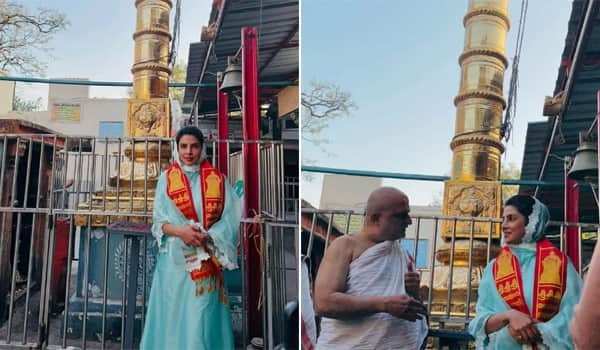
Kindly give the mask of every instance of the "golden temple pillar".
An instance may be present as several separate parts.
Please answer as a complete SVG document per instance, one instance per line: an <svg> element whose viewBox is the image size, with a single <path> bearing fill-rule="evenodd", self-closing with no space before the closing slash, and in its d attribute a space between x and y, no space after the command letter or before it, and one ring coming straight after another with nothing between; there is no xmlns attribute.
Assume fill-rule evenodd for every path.
<svg viewBox="0 0 600 350"><path fill-rule="evenodd" d="M117 189L96 192L91 201L92 209L97 210L108 209L126 212L152 212L152 207L155 188L160 172L168 167L171 155L171 146L169 141L161 142L157 139L170 137L171 126L170 117L170 104L168 96L168 84L171 71L168 60L171 37L169 25L172 0L136 0L136 29L133 35L135 44L133 72L133 97L128 100L128 112L125 125L127 139L123 145L125 159L120 163L118 171L110 177L110 185ZM105 215L93 215L90 224L94 226L104 226L108 223ZM82 226L87 224L87 215L75 215L75 224ZM81 204L78 208L86 210L90 204ZM143 221L144 217L138 218L133 217L130 221ZM117 215L112 219L124 219Z"/></svg>
<svg viewBox="0 0 600 350"><path fill-rule="evenodd" d="M133 36L135 42L134 63L131 71L133 75L133 98L128 99L128 112L126 124L127 136L135 138L158 137L170 137L170 105L168 95L168 84L171 71L169 67L169 46L171 38L169 26L169 17L172 4L170 0L136 0L135 4L137 11L136 30ZM134 186L138 188L146 181L153 190L162 167L166 167L170 159L170 144L163 144L159 165L159 142L154 142L138 141L133 148L129 144L124 153L130 161L121 165L119 181L124 184L128 184L132 177L131 172L133 171Z"/></svg>
<svg viewBox="0 0 600 350"><path fill-rule="evenodd" d="M455 134L450 144L453 154L451 179L445 182L443 206L443 215L453 217L497 218L501 216L500 157L504 150L500 135L503 111L506 105L503 95L504 72L508 64L505 54L505 43L510 24L508 16L508 0L470 0L468 9L463 21L465 32L464 50L459 57L461 76L459 92L454 101L456 108ZM445 220L442 225L442 237L446 241L435 254L441 265L435 267L434 275L432 313L446 314L450 308L450 316L465 317L468 302L470 315L474 315L478 286L484 267L487 262L488 246L492 258L498 251L497 241L500 236L500 227L499 223ZM469 287L472 293L469 301L466 296ZM472 261L472 267L469 271L469 255Z"/></svg>

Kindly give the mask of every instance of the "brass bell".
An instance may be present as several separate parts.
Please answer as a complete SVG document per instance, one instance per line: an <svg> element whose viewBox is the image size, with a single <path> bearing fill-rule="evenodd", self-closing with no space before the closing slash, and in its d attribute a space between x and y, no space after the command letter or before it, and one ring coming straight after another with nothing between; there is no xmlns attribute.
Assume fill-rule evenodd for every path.
<svg viewBox="0 0 600 350"><path fill-rule="evenodd" d="M234 57L228 57L228 64L223 74L223 80L221 86L220 91L226 93L235 93L241 91L242 87L242 68L241 66Z"/></svg>
<svg viewBox="0 0 600 350"><path fill-rule="evenodd" d="M568 173L568 177L575 180L583 180L591 178L598 178L598 159L597 146L593 142L583 141L577 149L576 149L574 158L570 169Z"/></svg>

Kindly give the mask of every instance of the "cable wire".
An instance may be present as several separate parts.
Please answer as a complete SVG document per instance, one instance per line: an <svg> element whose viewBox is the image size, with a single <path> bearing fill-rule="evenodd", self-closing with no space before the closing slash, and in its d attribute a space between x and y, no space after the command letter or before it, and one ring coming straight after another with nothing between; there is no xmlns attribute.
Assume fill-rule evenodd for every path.
<svg viewBox="0 0 600 350"><path fill-rule="evenodd" d="M525 29L526 20L528 5L528 0L522 0L520 14L517 36L515 51L511 68L511 76L506 111L501 131L501 139L503 138L507 141L509 140L512 132L513 122L516 117L516 112L518 89L518 75L519 63L522 47Z"/></svg>

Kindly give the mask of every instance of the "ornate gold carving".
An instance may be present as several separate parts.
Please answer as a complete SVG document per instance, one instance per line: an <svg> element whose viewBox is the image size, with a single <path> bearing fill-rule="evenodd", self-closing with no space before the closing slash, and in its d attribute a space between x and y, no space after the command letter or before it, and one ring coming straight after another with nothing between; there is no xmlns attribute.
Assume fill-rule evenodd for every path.
<svg viewBox="0 0 600 350"><path fill-rule="evenodd" d="M170 127L169 100L166 98L155 98L153 99L129 99L128 135L135 137L168 137L170 132Z"/></svg>
<svg viewBox="0 0 600 350"><path fill-rule="evenodd" d="M457 135L453 140L450 145L451 150L453 150L457 147L464 145L477 144L477 145L493 147L498 149L502 153L504 152L505 148L501 142L494 139L490 137L482 136L476 135L478 136L469 135L471 136L467 136ZM486 132L482 130L481 133Z"/></svg>
<svg viewBox="0 0 600 350"><path fill-rule="evenodd" d="M492 181L456 181L450 180L445 183L445 190L443 210L444 216L459 217L463 217L467 220L456 220L455 237L469 237L471 234L471 225L474 237L479 238L487 239L490 228L490 223L486 222L473 222L468 218L496 218L500 217L501 204L501 186L500 182ZM442 231L442 238L451 238L454 228L454 221L444 220ZM500 225L497 223L491 225L492 231L492 238L499 238L500 234Z"/></svg>
<svg viewBox="0 0 600 350"><path fill-rule="evenodd" d="M476 16L481 15L495 16L501 19L506 23L507 29L508 31L510 28L510 21L507 15L504 13L500 11L494 9L488 8L479 8L470 11L466 14L463 20L463 25L467 27L467 24L468 20Z"/></svg>
<svg viewBox="0 0 600 350"><path fill-rule="evenodd" d="M136 122L136 129L140 129L147 134L149 134L157 128L159 120L163 117L161 112L155 105L151 104L142 104L134 113L134 119Z"/></svg>
<svg viewBox="0 0 600 350"><path fill-rule="evenodd" d="M501 61L505 69L508 68L508 60L502 52L486 49L470 49L465 51L460 55L458 61L461 66L465 60L470 57L477 55L493 57Z"/></svg>
<svg viewBox="0 0 600 350"><path fill-rule="evenodd" d="M172 73L169 67L158 63L140 63L134 65L131 70L133 74L137 73L141 71L146 71L163 72L168 74ZM157 62L160 59L156 59Z"/></svg>
<svg viewBox="0 0 600 350"><path fill-rule="evenodd" d="M472 266L484 267L488 263L487 254L488 247L486 242L478 240L473 240L472 252L470 255L470 244L469 240L459 239L454 242L453 255L452 252L452 246L451 242L446 242L441 245L436 252L436 257L439 262L445 265L464 266L468 266L469 260L469 256L471 255ZM499 246L492 244L489 249L490 251L490 260L496 257L500 249Z"/></svg>
<svg viewBox="0 0 600 350"><path fill-rule="evenodd" d="M172 1L170 0L158 0L163 2L169 6L169 8L172 8ZM140 3L147 2L149 1L147 0L136 0L135 3L136 8Z"/></svg>
<svg viewBox="0 0 600 350"><path fill-rule="evenodd" d="M506 107L506 102L502 96L494 93L483 91L471 91L463 93L456 96L454 100L454 105L457 106L460 102L470 98L477 98L488 99L497 102L501 104L503 109Z"/></svg>
<svg viewBox="0 0 600 350"><path fill-rule="evenodd" d="M154 35L159 35L167 37L169 41L170 40L172 39L172 35L171 34L168 30L157 28L148 28L150 29L145 29L137 31L133 34L133 38L134 40L138 38L139 36L147 34Z"/></svg>

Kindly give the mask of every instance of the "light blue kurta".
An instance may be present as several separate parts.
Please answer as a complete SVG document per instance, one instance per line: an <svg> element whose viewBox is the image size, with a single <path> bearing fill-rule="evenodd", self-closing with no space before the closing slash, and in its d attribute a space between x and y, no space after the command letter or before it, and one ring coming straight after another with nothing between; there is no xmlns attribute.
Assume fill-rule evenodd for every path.
<svg viewBox="0 0 600 350"><path fill-rule="evenodd" d="M485 325L490 316L510 309L497 290L492 272L493 260L486 267L478 291L478 297L476 309L476 317L469 323L469 332L476 338L476 349L522 349L522 345L515 342L508 331L508 326L488 335L485 334ZM553 350L570 349L574 348L568 329L569 322L572 317L574 305L578 303L581 293L582 283L580 278L570 261L568 260L566 291L562 299L559 312L549 321L536 324L543 338L543 344ZM511 247L511 251L517 258L520 265L523 283L524 297L529 310L532 310L533 289L535 265L535 251L525 248Z"/></svg>
<svg viewBox="0 0 600 350"><path fill-rule="evenodd" d="M194 249L186 245L179 238L164 235L161 228L164 223L183 225L190 223L176 207L166 193L166 175L163 171L158 180L153 210L153 234L159 242L159 252L148 304L148 309L140 349L207 349L233 349L234 345L231 316L228 304L221 303L219 289L210 293L205 292L201 295L195 295L196 286L185 267L184 250ZM213 241L212 250L224 268L230 269L237 268L237 254L238 230L241 214L239 199L227 181L225 185L226 192L224 210L220 220L213 224L208 231ZM202 218L202 201L200 189L200 179L197 171L184 171L188 177L193 196L194 204L198 217Z"/></svg>

